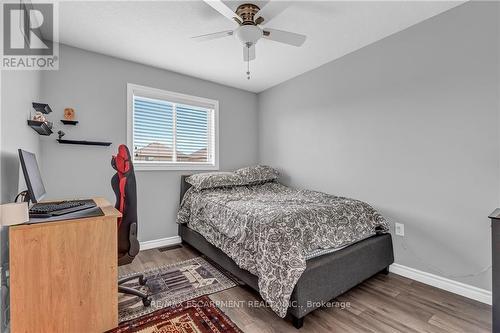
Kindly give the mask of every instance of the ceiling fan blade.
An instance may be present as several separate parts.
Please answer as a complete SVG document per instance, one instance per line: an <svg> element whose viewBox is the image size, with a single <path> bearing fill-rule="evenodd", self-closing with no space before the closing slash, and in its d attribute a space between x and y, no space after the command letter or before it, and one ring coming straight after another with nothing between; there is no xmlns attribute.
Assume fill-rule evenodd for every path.
<svg viewBox="0 0 500 333"><path fill-rule="evenodd" d="M254 60L256 57L255 49L255 45L251 45L250 48L243 46L243 59L245 62Z"/></svg>
<svg viewBox="0 0 500 333"><path fill-rule="evenodd" d="M258 23L258 24L265 25L270 22L273 18L277 16L289 6L290 4L287 2L275 0L270 0L264 7L260 9L260 11L256 13L255 17L255 21L257 22L262 21L262 23ZM262 16L262 19L258 19L261 18Z"/></svg>
<svg viewBox="0 0 500 333"><path fill-rule="evenodd" d="M193 39L197 41L205 41L214 39L221 38L233 35L233 31L231 30L227 30L229 31L223 31L214 33L206 34L198 36L191 37L191 39Z"/></svg>
<svg viewBox="0 0 500 333"><path fill-rule="evenodd" d="M264 29L263 36L264 38L278 42L287 44L295 46L300 46L306 41L306 36L304 35L294 33L275 29Z"/></svg>
<svg viewBox="0 0 500 333"><path fill-rule="evenodd" d="M227 18L234 22L236 21L238 24L242 22L242 19L232 10L220 0L204 0L207 4L216 10L221 14Z"/></svg>

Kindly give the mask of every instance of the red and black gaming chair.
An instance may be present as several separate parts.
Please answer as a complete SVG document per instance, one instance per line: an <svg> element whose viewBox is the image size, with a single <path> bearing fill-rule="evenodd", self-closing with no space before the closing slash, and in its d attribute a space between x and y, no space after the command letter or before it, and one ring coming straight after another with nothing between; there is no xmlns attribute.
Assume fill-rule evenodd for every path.
<svg viewBox="0 0 500 333"><path fill-rule="evenodd" d="M116 201L115 208L122 212L122 217L118 219L118 264L119 266L131 263L136 255L139 253L139 243L137 239L137 227L138 223L137 214L136 181L131 157L128 148L124 145L120 145L118 149L118 154L112 158L111 165L118 172L112 177L111 184L116 196ZM121 285L126 282L138 278L141 285L145 285L146 280L141 272L118 280L118 290L122 293L134 295L142 298L144 306L149 306L151 301L146 293Z"/></svg>

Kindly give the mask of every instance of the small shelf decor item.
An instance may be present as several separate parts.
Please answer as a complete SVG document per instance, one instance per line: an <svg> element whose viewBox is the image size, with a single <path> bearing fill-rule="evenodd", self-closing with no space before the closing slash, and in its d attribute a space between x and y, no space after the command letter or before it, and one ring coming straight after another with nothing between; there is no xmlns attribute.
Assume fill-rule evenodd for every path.
<svg viewBox="0 0 500 333"><path fill-rule="evenodd" d="M58 137L57 141L61 144L67 144L84 145L103 146L109 146L113 143L109 142L96 141L78 140L70 140L62 139L65 134L63 131L58 131Z"/></svg>
<svg viewBox="0 0 500 333"><path fill-rule="evenodd" d="M33 121L43 122L47 122L47 118L42 114L42 112L37 111L32 118Z"/></svg>
<svg viewBox="0 0 500 333"><path fill-rule="evenodd" d="M49 105L44 103L42 103L32 102L32 105L35 110L44 114L48 114L52 112L52 111Z"/></svg>
<svg viewBox="0 0 500 333"><path fill-rule="evenodd" d="M64 119L67 120L71 120L71 121L75 120L75 112L73 108L65 108L64 111Z"/></svg>

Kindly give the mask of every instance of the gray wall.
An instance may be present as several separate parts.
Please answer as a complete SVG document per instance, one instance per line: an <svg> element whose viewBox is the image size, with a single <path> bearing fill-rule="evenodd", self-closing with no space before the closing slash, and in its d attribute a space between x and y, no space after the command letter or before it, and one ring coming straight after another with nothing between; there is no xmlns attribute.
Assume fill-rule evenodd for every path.
<svg viewBox="0 0 500 333"><path fill-rule="evenodd" d="M40 99L40 85L41 73L37 71L1 71L1 75L0 136L0 203L11 202L19 191L24 190L23 185L19 187L19 166L17 149L21 148L39 154L39 135L26 125L26 121L29 117L32 102ZM4 272L8 261L8 227L0 227L0 260ZM8 304L8 300L5 286L5 276L2 277L0 316L1 320L0 331L4 331L5 324L4 310Z"/></svg>
<svg viewBox="0 0 500 333"><path fill-rule="evenodd" d="M1 103L1 162L2 166L1 171L1 197L2 203L9 202L13 200L19 189L19 165L17 149L20 148L39 154L39 135L25 124L28 118L32 109L31 102L40 100L41 71L27 71L3 71L1 77L1 92L2 96Z"/></svg>
<svg viewBox="0 0 500 333"><path fill-rule="evenodd" d="M54 136L42 139L41 152L46 189L50 198L70 198L76 195L84 197L100 195L114 201L114 195L110 186L110 181L113 171L110 165L111 156L116 150L119 143L126 143L126 116L127 112L126 91L126 83L131 83L219 100L220 170L228 170L256 163L258 157L257 148L257 98L255 94L202 80L62 45L60 51L60 71L45 72L42 78L42 96L52 107L54 111L52 118L56 121L61 118L65 107L74 107L79 122L77 127L59 125L67 134L66 138L94 140L111 140L114 144L110 148L63 145L57 143ZM139 218L139 237L141 241L158 239L177 235L177 227L175 221L179 195L180 175L187 171L137 171Z"/></svg>
<svg viewBox="0 0 500 333"><path fill-rule="evenodd" d="M395 237L396 263L451 278L486 289L491 289L491 272L468 278L452 276L475 272L491 264L489 214L499 203L499 47L499 3L467 3L259 94L259 145L260 161L283 169L286 182L293 185L361 199L375 205L392 223L397 221L405 224L405 243L401 237Z"/></svg>

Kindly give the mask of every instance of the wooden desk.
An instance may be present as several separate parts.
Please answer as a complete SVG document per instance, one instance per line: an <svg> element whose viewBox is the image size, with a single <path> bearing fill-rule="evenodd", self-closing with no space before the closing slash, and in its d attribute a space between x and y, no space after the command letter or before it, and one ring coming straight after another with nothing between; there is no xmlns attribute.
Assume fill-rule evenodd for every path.
<svg viewBox="0 0 500 333"><path fill-rule="evenodd" d="M93 198L104 213L104 216L27 225L12 226L9 230L10 244L10 291L11 333L21 332L63 332L79 333L102 332L118 326L117 249L117 217L122 215L103 198Z"/></svg>

